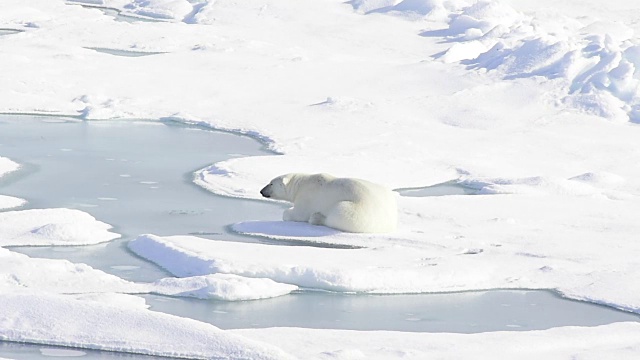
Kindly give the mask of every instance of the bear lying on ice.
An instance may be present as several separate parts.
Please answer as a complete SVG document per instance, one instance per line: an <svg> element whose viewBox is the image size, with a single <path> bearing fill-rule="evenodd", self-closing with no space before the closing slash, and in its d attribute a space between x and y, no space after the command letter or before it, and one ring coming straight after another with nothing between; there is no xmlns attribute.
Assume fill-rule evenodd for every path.
<svg viewBox="0 0 640 360"><path fill-rule="evenodd" d="M390 190L380 185L359 179L349 178L337 178L327 174L311 174L293 173L280 176L274 179L260 191L263 197L292 202L293 206L283 212L283 220L288 221L308 222L315 225L322 225L348 232L367 233L391 232L397 227L397 207L395 194Z"/></svg>

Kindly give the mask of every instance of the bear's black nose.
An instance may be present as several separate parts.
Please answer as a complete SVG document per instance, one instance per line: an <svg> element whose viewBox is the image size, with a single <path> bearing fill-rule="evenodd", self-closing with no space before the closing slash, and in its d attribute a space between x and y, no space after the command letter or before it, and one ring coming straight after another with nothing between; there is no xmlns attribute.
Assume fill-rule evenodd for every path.
<svg viewBox="0 0 640 360"><path fill-rule="evenodd" d="M263 188L260 192L260 194L264 197L269 198L270 196L267 190L267 187Z"/></svg>

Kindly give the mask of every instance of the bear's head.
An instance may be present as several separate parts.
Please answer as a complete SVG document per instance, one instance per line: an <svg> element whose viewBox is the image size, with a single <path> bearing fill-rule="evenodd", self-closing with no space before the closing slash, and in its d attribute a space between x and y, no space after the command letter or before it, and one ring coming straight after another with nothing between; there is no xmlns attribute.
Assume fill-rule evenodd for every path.
<svg viewBox="0 0 640 360"><path fill-rule="evenodd" d="M291 201L290 195L287 186L294 174L285 174L277 177L270 181L270 183L263 188L260 192L263 197L270 198L278 200L282 200Z"/></svg>

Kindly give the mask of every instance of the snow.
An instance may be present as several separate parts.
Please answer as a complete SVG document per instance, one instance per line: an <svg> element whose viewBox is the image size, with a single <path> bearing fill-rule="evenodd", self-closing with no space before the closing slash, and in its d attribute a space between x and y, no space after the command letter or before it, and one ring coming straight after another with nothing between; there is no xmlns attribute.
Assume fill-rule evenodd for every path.
<svg viewBox="0 0 640 360"><path fill-rule="evenodd" d="M137 292L143 292L144 287L92 268L84 264L75 264L65 260L31 258L27 256L0 247L0 288L4 293L18 289L29 289L60 294L67 293L91 293L122 292L132 293Z"/></svg>
<svg viewBox="0 0 640 360"><path fill-rule="evenodd" d="M75 264L65 260L32 258L0 247L0 330L1 340L165 356L182 356L192 358L272 358L277 359L288 358L285 354L268 346L245 341L227 334L208 324L149 311L144 299L133 294L155 293L164 295L197 297L203 299L236 300L249 300L280 296L295 290L295 286L275 283L267 279L247 279L237 276L216 275L179 279L165 278L153 283L134 283L92 268L84 264ZM122 334L127 334L125 342Z"/></svg>
<svg viewBox="0 0 640 360"><path fill-rule="evenodd" d="M11 323L27 304L48 305L53 317L78 308L112 322L84 336L63 331L53 340L55 321L42 312L26 318L13 333L2 325L6 339L169 355L230 357L245 340L222 344L228 334L202 324L151 312L129 294L155 292L184 296L238 299L283 295L299 286L337 291L391 293L516 288L552 288L566 296L640 313L637 215L640 211L640 153L637 149L640 114L640 51L638 5L628 1L434 0L273 1L91 0L72 2L41 0L4 0L0 28L17 30L0 36L0 68L13 70L0 73L0 112L66 115L88 120L124 118L167 119L208 126L255 137L273 151L273 155L235 158L208 166L196 173L196 183L217 194L260 200L259 189L271 178L288 172L327 173L371 180L393 188L422 187L454 180L482 195L399 198L400 229L394 234L350 235L308 225L240 219L230 227L236 232L312 245L338 246L345 248L290 247L205 240L192 237L139 236L129 247L181 278L136 285L77 264L30 259L1 248L0 284L12 291L3 293L0 321ZM632 358L638 354L638 324L615 324L594 328L560 328L537 332L464 335L285 329L245 330L237 333L274 344L301 358L450 357L453 348L462 357L494 358L506 354L535 358ZM117 238L108 225L77 210L38 209L0 213L0 245L76 245L102 242ZM147 344L95 339L129 321L126 316L159 325ZM93 291L109 293L107 302L78 300L64 293L86 296ZM14 162L0 156L0 176L18 168ZM23 200L0 196L0 209L21 206ZM280 354L261 346L250 347L266 357ZM31 290L30 296L10 293L24 285ZM126 52L150 54L142 57L115 56ZM219 347L203 349L208 342Z"/></svg>
<svg viewBox="0 0 640 360"><path fill-rule="evenodd" d="M307 246L280 246L211 240L188 236L161 237L144 234L129 243L129 248L142 257L154 262L177 276L197 276L220 273L249 277L264 278L305 288L344 292L381 293L429 293L501 288L548 288L557 290L566 297L600 303L634 312L640 312L640 301L635 295L640 289L635 283L627 283L625 279L636 277L638 246L622 244L640 228L634 226L617 233L606 227L614 223L627 224L633 217L632 213L625 219L611 219L612 207L603 200L598 210L585 208L580 217L593 223L567 223L556 236L549 238L544 234L525 238L519 233L523 228L535 230L544 224L551 226L568 221L565 208L545 209L544 215L532 213L544 205L535 197L522 209L507 208L505 199L497 197L492 211L479 218L465 212L465 222L458 220L455 233L447 233L452 228L438 224L452 222L462 208L476 208L481 197L460 197L458 201L433 199L433 206L441 211L440 217L432 216L429 229L415 230L419 234L396 234L397 238L367 236L351 237L330 231L320 237L280 237L296 241L368 247L349 249L323 248ZM591 252L598 247L598 231L607 230L609 248L600 250L599 257L592 256ZM556 246L558 242L567 237L581 239L580 249L571 249ZM444 241L421 241L426 231L441 236ZM419 212L405 218L422 217ZM583 232L575 229L584 226ZM350 244L344 237L353 239ZM480 229L470 234L472 228Z"/></svg>
<svg viewBox="0 0 640 360"><path fill-rule="evenodd" d="M116 276L108 274L84 264L75 264L65 260L32 258L0 247L0 289L7 291L26 288L60 294L76 294L76 298L99 301L111 304L118 303L135 307L146 307L143 299L128 294L154 293L164 295L194 297L202 299L214 299L231 301L260 299L281 296L296 290L295 286L276 283L268 279L243 278L239 276L218 274L206 276L175 278L164 278L152 283L136 283L124 280ZM47 273L42 273L39 269L47 269Z"/></svg>
<svg viewBox="0 0 640 360"><path fill-rule="evenodd" d="M544 18L528 16L515 10L511 6L498 2L480 1L453 16L444 38L456 43L441 56L444 62L463 61L469 68L493 70L505 79L540 77L548 79L559 79L558 87L567 93L560 100L577 108L617 121L637 121L639 79L634 76L638 62L636 35L631 28L620 23L610 25L596 20L585 23L558 15Z"/></svg>
<svg viewBox="0 0 640 360"><path fill-rule="evenodd" d="M297 289L297 287L292 285L278 283L266 278L249 278L228 274L210 274L212 275L197 276L182 278L165 278L154 283L154 292L166 295L192 297L202 299L213 299L230 301L253 300L275 297L285 295Z"/></svg>
<svg viewBox="0 0 640 360"><path fill-rule="evenodd" d="M135 309L147 309L148 307L144 298L138 296L121 293L116 293L102 292L100 293L89 293L73 294L69 296L75 299L85 301L91 301L103 303L112 306L123 307Z"/></svg>
<svg viewBox="0 0 640 360"><path fill-rule="evenodd" d="M0 210L3 209L13 208L21 206L25 204L25 200L19 198L2 195L0 195Z"/></svg>
<svg viewBox="0 0 640 360"><path fill-rule="evenodd" d="M25 200L0 194L0 210L22 206L25 202ZM7 174L12 172L18 169L20 165L10 160L0 156L0 179Z"/></svg>
<svg viewBox="0 0 640 360"><path fill-rule="evenodd" d="M111 225L99 221L87 213L72 209L32 209L20 211L11 211L0 213L0 246L34 245L38 246L49 245L82 245L95 244L112 240L121 236L110 231Z"/></svg>
<svg viewBox="0 0 640 360"><path fill-rule="evenodd" d="M638 338L640 334L640 326L636 323L618 323L596 327L564 327L541 331L513 332L494 332L474 334L439 334L403 333L384 331L358 331L299 329L293 328L232 330L232 332L254 339L274 344L302 359L423 359L427 358L450 359L493 359L497 357L519 359L635 359L640 349Z"/></svg>
<svg viewBox="0 0 640 360"><path fill-rule="evenodd" d="M1 157L0 158L0 177L18 169L20 165L16 163L7 158Z"/></svg>
<svg viewBox="0 0 640 360"><path fill-rule="evenodd" d="M4 293L0 296L0 339L21 342L34 343L100 350L117 351L149 355L194 358L246 359L287 359L291 357L277 348L222 331L214 326L192 320L146 310L108 305L93 301L76 300L67 296L18 291L10 294Z"/></svg>

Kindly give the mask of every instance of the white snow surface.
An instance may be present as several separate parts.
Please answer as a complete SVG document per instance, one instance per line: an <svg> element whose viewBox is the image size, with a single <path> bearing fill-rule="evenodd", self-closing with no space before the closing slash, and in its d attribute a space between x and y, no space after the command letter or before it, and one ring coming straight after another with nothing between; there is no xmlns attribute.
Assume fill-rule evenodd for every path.
<svg viewBox="0 0 640 360"><path fill-rule="evenodd" d="M469 0L251 0L239 2L224 0L3 0L0 28L20 30L0 37L0 70L0 108L0 112L70 115L85 119L143 118L172 119L255 136L279 155L230 159L198 171L196 183L218 194L256 199L267 180L286 172L328 172L340 176L364 178L394 188L421 187L456 179L483 195L399 198L399 231L388 235L351 235L303 224L257 222L244 218L232 226L235 231L271 238L359 247L355 249L292 248L177 237L141 236L131 244L132 249L187 280L171 280L171 293L219 296L212 286L224 274L263 279L256 283L244 278L234 291L254 283L256 293L287 285L337 290L387 293L512 288L553 288L568 296L640 313L639 276L640 152L637 147L640 128L640 6L633 1ZM94 291L125 294L154 291L69 262L43 262L0 249L0 284L8 290L0 296L3 339L187 356L214 356L201 347L213 340L215 354L230 357L243 341L226 343L226 334L199 323L149 312L137 299L115 295L112 305L70 298ZM270 329L238 332L275 344L301 358L450 357L452 350L464 357L493 358L510 352L526 358L636 358L639 352L637 324L616 324L593 328L562 328L537 332L465 335L346 332L326 330ZM114 238L107 225L82 213L61 209L0 213L0 246L92 243ZM159 325L153 341L121 343L101 336L134 319ZM111 322L104 328L88 327L79 316L55 338L52 319L78 308ZM143 57L118 56L93 49L107 49L151 54ZM17 164L0 156L0 175L16 169ZM0 208L19 206L22 200L0 196ZM260 346L248 346L267 357L281 354ZM48 306L28 317L29 305ZM72 327L97 329L82 336ZM14 292L25 285L29 296Z"/></svg>
<svg viewBox="0 0 640 360"><path fill-rule="evenodd" d="M136 292L143 292L144 288L117 277L92 268L84 264L75 264L65 260L32 258L0 247L0 288L4 294L19 289L30 289L53 293L90 293L123 292L131 293Z"/></svg>
<svg viewBox="0 0 640 360"><path fill-rule="evenodd" d="M20 165L16 163L8 158L0 157L0 177L1 177L9 173L18 169Z"/></svg>
<svg viewBox="0 0 640 360"><path fill-rule="evenodd" d="M202 299L249 300L283 295L294 290L295 286L275 283L267 279L248 279L231 275L217 275L180 279L165 278L153 283L134 283L92 268L84 264L74 264L66 260L32 258L0 247L0 340L64 346L165 356L175 356L192 358L251 359L257 358L278 359L288 358L286 354L268 346L245 341L224 333L213 326L195 321L149 311L144 299L130 294L152 293L165 295L198 297Z"/></svg>
<svg viewBox="0 0 640 360"><path fill-rule="evenodd" d="M0 210L18 207L23 205L27 202L25 200L18 198L4 195L0 195Z"/></svg>
<svg viewBox="0 0 640 360"><path fill-rule="evenodd" d="M503 288L553 288L567 297L604 304L634 312L640 312L640 301L636 295L640 289L635 283L627 283L627 279L636 277L636 257L638 246L622 246L629 233L618 238L611 236L608 249L602 249L597 257L590 255L596 245L586 238L579 249L568 249L556 246L556 242L567 236L586 236L586 232L563 231L558 238L546 239L544 235L533 239L524 238L518 233L519 217L501 217L476 219L468 215L470 223L462 225L456 233L441 235L447 239L442 242L426 242L408 232L396 238L365 236L358 237L350 244L341 236L326 235L325 242L344 245L371 245L367 247L352 249L321 248L308 246L293 246L285 247L261 244L217 241L188 236L161 237L144 234L129 243L129 248L139 255L158 264L176 276L198 276L217 273L234 274L246 277L269 278L280 283L294 284L300 287L345 292L390 293L424 293ZM566 209L557 209L541 219L525 219L527 227L537 228L537 221L546 222L555 217L558 222L564 221L560 214ZM459 208L470 208L478 205L472 202L461 202L449 209L440 201L434 207L457 213ZM482 233L470 235L463 230L473 225L482 228ZM603 216L610 208L596 214L584 213L586 220ZM495 235L505 231L509 237L500 242L494 242ZM439 218L434 218L434 223L453 221L449 214ZM313 241L317 239L291 237L292 240ZM531 208L539 207L540 203L536 201L529 204ZM481 244L474 241L468 237L483 239ZM438 233L437 227L432 227L431 232Z"/></svg>
<svg viewBox="0 0 640 360"><path fill-rule="evenodd" d="M25 200L0 194L0 210L11 208L18 207L24 204ZM19 168L19 164L16 163L7 158L1 157L0 155L0 179L7 174L16 170Z"/></svg>
<svg viewBox="0 0 640 360"><path fill-rule="evenodd" d="M195 297L202 299L237 300L249 300L266 298L284 295L296 289L295 286L276 283L268 279L256 279L224 274L179 278L164 278L152 283L134 283L92 268L85 264L75 264L66 260L33 258L0 247L0 290L8 292L18 289L29 289L60 294L75 294L81 299L97 300L108 303L127 303L135 307L145 307L144 300L126 295L129 294L153 293L165 295Z"/></svg>
<svg viewBox="0 0 640 360"><path fill-rule="evenodd" d="M597 327L564 327L541 331L513 332L494 332L474 334L447 334L403 333L384 331L321 330L289 328L232 330L231 332L254 339L274 344L301 359L337 359L344 360L367 359L467 359L471 360L496 358L530 360L541 359L573 359L596 360L635 359L640 351L640 325L636 323L618 323Z"/></svg>
<svg viewBox="0 0 640 360"><path fill-rule="evenodd" d="M136 308L107 305L99 302L78 300L67 296L20 291L0 294L0 339L21 342L37 343L99 350L118 351L149 355L193 358L240 359L285 359L292 358L282 351L272 346L254 341L223 331L211 325L192 320Z"/></svg>
<svg viewBox="0 0 640 360"><path fill-rule="evenodd" d="M213 299L230 301L253 300L275 297L285 295L297 289L297 286L286 284L277 283L271 279L263 278L250 278L229 274L211 274L209 275L195 276L183 278L165 278L158 281L153 284L153 292L166 295L192 297L202 299Z"/></svg>
<svg viewBox="0 0 640 360"><path fill-rule="evenodd" d="M82 245L95 244L112 240L121 236L109 231L111 225L99 221L87 213L78 210L64 209L35 209L19 211L0 212L0 246L8 246L33 245L37 246L52 245Z"/></svg>

